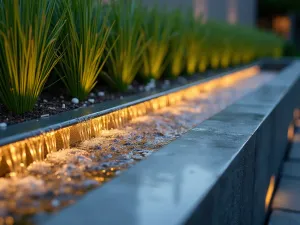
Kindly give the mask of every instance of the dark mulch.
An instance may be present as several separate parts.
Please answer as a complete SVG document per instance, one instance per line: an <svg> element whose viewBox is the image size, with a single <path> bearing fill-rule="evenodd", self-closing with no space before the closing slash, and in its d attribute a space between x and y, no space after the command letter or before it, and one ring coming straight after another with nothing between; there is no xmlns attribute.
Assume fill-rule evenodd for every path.
<svg viewBox="0 0 300 225"><path fill-rule="evenodd" d="M47 90L42 93L34 109L30 112L21 115L17 115L7 110L4 105L0 103L0 123L5 123L8 125L24 122L30 120L38 119L42 117L46 117L67 111L82 107L86 107L92 104L88 100L78 103L80 104L75 104L71 103L72 97L68 95L68 94L63 86L59 85L59 86L51 88L51 91ZM96 86L94 91L90 95L89 99L94 99L94 104L116 99L124 98L125 97L136 94L146 92L145 87L146 85L141 84L135 81L131 89L124 93L114 92L107 90L102 86ZM159 90L167 89L194 81L203 78L204 76L200 74L191 76L179 77L173 80L164 80L156 81L156 89ZM103 96L98 96L98 92L103 92L106 94ZM206 73L205 77L210 75L216 73Z"/></svg>

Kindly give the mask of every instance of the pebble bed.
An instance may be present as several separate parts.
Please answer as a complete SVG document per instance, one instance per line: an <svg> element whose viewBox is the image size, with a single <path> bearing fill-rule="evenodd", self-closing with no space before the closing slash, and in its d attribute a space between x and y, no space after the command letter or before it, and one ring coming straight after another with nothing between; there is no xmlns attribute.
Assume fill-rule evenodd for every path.
<svg viewBox="0 0 300 225"><path fill-rule="evenodd" d="M196 99L183 102L175 106L165 108L145 116L132 120L126 127L102 132L102 136L84 142L73 148L50 153L44 161L31 164L23 174L0 178L0 224L28 223L36 220L30 215L45 215L45 213L56 211L74 202L86 192L101 185L148 156L211 116L219 112L238 99L274 78L273 72L264 72L257 76L251 77L236 83L234 87L224 87L205 93L200 93Z"/></svg>

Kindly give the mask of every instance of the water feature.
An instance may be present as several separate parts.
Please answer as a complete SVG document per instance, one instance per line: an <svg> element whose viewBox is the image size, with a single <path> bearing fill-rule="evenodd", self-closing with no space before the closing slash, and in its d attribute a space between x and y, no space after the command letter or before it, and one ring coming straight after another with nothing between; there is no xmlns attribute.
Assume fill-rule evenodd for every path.
<svg viewBox="0 0 300 225"><path fill-rule="evenodd" d="M241 72L203 84L199 87L192 87L179 93L175 92L158 98L93 119L77 124L75 128L69 127L41 135L37 137L10 145L8 150L4 152L4 160L13 173L0 180L0 215L3 219L13 217L15 221L21 220L23 216L41 212L58 210L67 205L75 202L83 193L108 181L124 170L132 166L137 162L147 157L182 134L223 109L241 97L257 88L272 79L274 73L263 72L255 76L259 72L257 68L245 73ZM72 138L77 131L80 141L72 144ZM28 158L32 158L31 163Z"/></svg>

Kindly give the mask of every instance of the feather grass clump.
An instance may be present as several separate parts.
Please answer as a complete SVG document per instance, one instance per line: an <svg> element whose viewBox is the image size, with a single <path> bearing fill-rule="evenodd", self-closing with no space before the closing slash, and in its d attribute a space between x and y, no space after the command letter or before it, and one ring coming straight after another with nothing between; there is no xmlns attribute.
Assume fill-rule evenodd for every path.
<svg viewBox="0 0 300 225"><path fill-rule="evenodd" d="M64 24L64 20L61 16L54 25L50 23L55 9L56 1L40 0L1 0L0 3L0 98L2 103L10 110L18 114L24 113L33 109L38 98L43 89L49 75L58 62L60 58L57 54L56 47L57 41Z"/></svg>

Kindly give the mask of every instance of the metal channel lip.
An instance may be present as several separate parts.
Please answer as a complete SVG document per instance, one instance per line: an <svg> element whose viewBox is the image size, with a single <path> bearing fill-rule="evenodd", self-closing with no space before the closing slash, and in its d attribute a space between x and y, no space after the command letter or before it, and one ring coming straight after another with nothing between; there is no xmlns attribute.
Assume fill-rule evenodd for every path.
<svg viewBox="0 0 300 225"><path fill-rule="evenodd" d="M177 87L164 91L158 91L150 93L131 96L122 100L118 100L110 101L103 103L99 103L85 108L81 108L65 112L42 119L38 120L33 120L18 124L7 127L5 130L0 130L0 147L14 142L22 140L42 134L51 131L66 127L94 118L140 103L153 99L157 98L164 95L176 92L180 90L188 88L192 86L207 82L214 79L236 72L243 69L249 68L253 66L262 66L265 64L272 64L273 60L267 59L263 59L252 63L208 77L182 86ZM274 61L278 62L283 62L284 64L288 64L293 60L289 59L282 59Z"/></svg>

